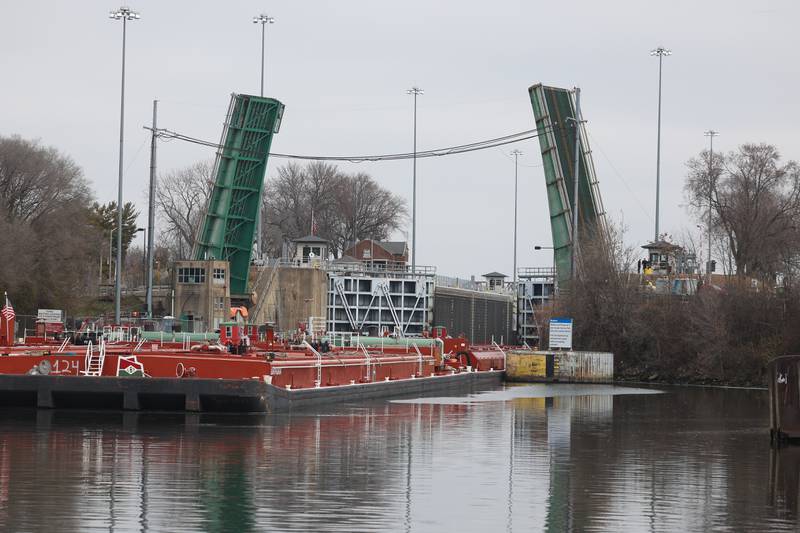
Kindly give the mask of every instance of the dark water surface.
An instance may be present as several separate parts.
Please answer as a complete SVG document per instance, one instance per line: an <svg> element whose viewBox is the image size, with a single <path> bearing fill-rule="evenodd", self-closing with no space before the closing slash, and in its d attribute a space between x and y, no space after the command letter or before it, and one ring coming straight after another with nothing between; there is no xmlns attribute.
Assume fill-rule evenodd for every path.
<svg viewBox="0 0 800 533"><path fill-rule="evenodd" d="M511 386L468 397L438 398L337 406L301 414L267 416L156 414L30 410L0 410L0 531L513 531L690 531L797 530L798 474L800 455L796 449L770 450L766 391L686 388L643 389L603 386L530 385Z"/></svg>

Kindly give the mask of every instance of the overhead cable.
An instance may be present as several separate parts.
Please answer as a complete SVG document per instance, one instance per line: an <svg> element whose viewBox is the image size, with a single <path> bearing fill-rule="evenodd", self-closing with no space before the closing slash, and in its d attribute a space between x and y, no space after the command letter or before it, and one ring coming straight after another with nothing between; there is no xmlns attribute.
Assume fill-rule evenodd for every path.
<svg viewBox="0 0 800 533"><path fill-rule="evenodd" d="M542 131L528 130L491 139L466 144L431 150L421 150L416 152L417 158L436 157L459 154L494 148L531 139L560 128L547 129L542 127ZM268 156L277 158L316 161L341 161L354 163L413 159L415 153L411 152L376 155L354 156L334 156L289 154L270 152ZM242 149L221 145L215 142L203 140L166 129L160 129L156 131L158 137L167 141L176 139L191 143L223 150L234 150L251 153L255 156L263 155L260 151Z"/></svg>

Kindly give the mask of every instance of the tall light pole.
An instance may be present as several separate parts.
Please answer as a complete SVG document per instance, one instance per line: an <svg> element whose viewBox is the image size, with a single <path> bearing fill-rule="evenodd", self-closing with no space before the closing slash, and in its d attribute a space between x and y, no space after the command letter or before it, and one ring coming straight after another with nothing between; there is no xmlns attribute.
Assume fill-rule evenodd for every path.
<svg viewBox="0 0 800 533"><path fill-rule="evenodd" d="M704 132L705 137L709 137L710 146L709 153L709 167L708 171L709 175L708 210L708 226L707 230L708 236L708 254L706 266L707 282L711 282L711 266L712 234L712 212L713 190L713 138L720 133L712 129Z"/></svg>
<svg viewBox="0 0 800 533"><path fill-rule="evenodd" d="M253 17L253 24L261 24L262 33L261 46L261 77L260 96L264 97L264 82L265 60L265 30L266 24L275 24L275 18L261 13L260 15Z"/></svg>
<svg viewBox="0 0 800 533"><path fill-rule="evenodd" d="M262 35L261 44L261 73L260 96L264 97L264 83L265 61L265 30L266 24L275 24L275 18L265 14L261 14L252 18L254 24L261 24ZM262 230L261 197L259 200L256 223L256 257L260 259L262 251Z"/></svg>
<svg viewBox="0 0 800 533"><path fill-rule="evenodd" d="M520 150L516 149L510 153L514 156L515 166L514 197L514 235L513 258L513 286L516 293L517 279L517 247L518 242L517 238L518 222L518 157L523 154Z"/></svg>
<svg viewBox="0 0 800 533"><path fill-rule="evenodd" d="M659 240L660 189L660 160L661 138L661 109L662 87L662 65L663 57L671 55L672 51L662 47L658 47L650 52L650 56L658 56L659 60L659 75L658 98L658 115L657 138L657 158L656 181L656 195L655 218L655 235L654 242Z"/></svg>
<svg viewBox="0 0 800 533"><path fill-rule="evenodd" d="M416 229L416 171L417 149L417 97L424 94L424 90L415 86L408 90L407 93L414 96L413 140L413 180L412 203L412 274L415 273L415 267L417 255L416 252L416 238L417 234Z"/></svg>
<svg viewBox="0 0 800 533"><path fill-rule="evenodd" d="M118 183L117 220L117 228L122 228L123 224L123 157L124 133L125 76L126 38L127 21L140 19L139 13L132 11L129 7L123 6L116 11L112 11L108 14L111 19L123 21L122 58L121 93L120 120L119 162ZM115 279L115 323L120 324L121 282L122 260L122 231L117 231L117 265Z"/></svg>

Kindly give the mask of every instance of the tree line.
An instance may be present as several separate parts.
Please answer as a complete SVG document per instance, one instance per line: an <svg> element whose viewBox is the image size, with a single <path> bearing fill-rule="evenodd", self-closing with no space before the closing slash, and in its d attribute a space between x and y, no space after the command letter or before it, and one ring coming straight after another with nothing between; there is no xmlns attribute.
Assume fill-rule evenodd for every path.
<svg viewBox="0 0 800 533"><path fill-rule="evenodd" d="M114 282L117 247L116 230L118 212L116 202L99 203L81 167L72 158L38 141L15 136L0 136L0 290L7 291L18 314L34 314L37 308L59 308L72 315L106 310L96 303L100 287ZM403 226L406 215L405 200L380 186L371 176L363 173L347 174L332 165L313 163L306 166L290 164L277 168L274 178L267 180L262 203L264 252L273 257L280 256L285 243L310 233L312 211L317 235L331 241L333 249L340 253L350 240L365 238L385 239ZM157 222L155 261L158 265L157 281L170 283L172 263L176 260L188 259L213 187L213 163L198 163L160 175L156 194ZM138 286L144 282L144 247L137 221L140 214L132 202L123 205L122 243L124 286Z"/></svg>
<svg viewBox="0 0 800 533"><path fill-rule="evenodd" d="M271 257L281 257L285 244L312 233L312 217L314 234L329 241L334 252L340 255L352 241L367 238L383 240L402 228L408 216L405 199L381 186L374 178L364 173L348 174L329 164L322 162L314 162L304 166L294 163L278 167L274 177L266 181L261 205L262 215L262 240L265 253ZM213 188L213 163L201 162L194 165L168 173L159 178L156 200L161 226L161 243L171 251L174 258L184 259L189 257Z"/></svg>
<svg viewBox="0 0 800 533"><path fill-rule="evenodd" d="M583 268L553 312L574 317L576 347L614 352L617 376L639 380L764 385L766 363L771 357L800 351L800 300L797 274L800 249L800 173L794 161L783 162L776 147L765 144L744 144L732 152L715 154L705 151L688 161L685 191L690 209L704 233L709 229L709 207L713 257L722 259L727 277L703 285L695 296L658 295L644 287L635 264L640 252L624 243L624 228L611 228L609 235L599 235L581 246ZM706 235L701 244L682 243L703 257Z"/></svg>

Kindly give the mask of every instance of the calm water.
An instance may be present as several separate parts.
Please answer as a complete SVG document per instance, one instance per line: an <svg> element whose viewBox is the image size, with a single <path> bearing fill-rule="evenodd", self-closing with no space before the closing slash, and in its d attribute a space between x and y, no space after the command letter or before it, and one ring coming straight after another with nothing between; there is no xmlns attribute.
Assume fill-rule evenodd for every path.
<svg viewBox="0 0 800 533"><path fill-rule="evenodd" d="M767 394L761 391L670 388L657 390L599 386L537 385L508 387L468 397L437 398L340 406L291 416L216 416L55 411L0 411L0 531L541 531L619 531L798 530L797 510L800 456L795 448L772 452L769 445Z"/></svg>

